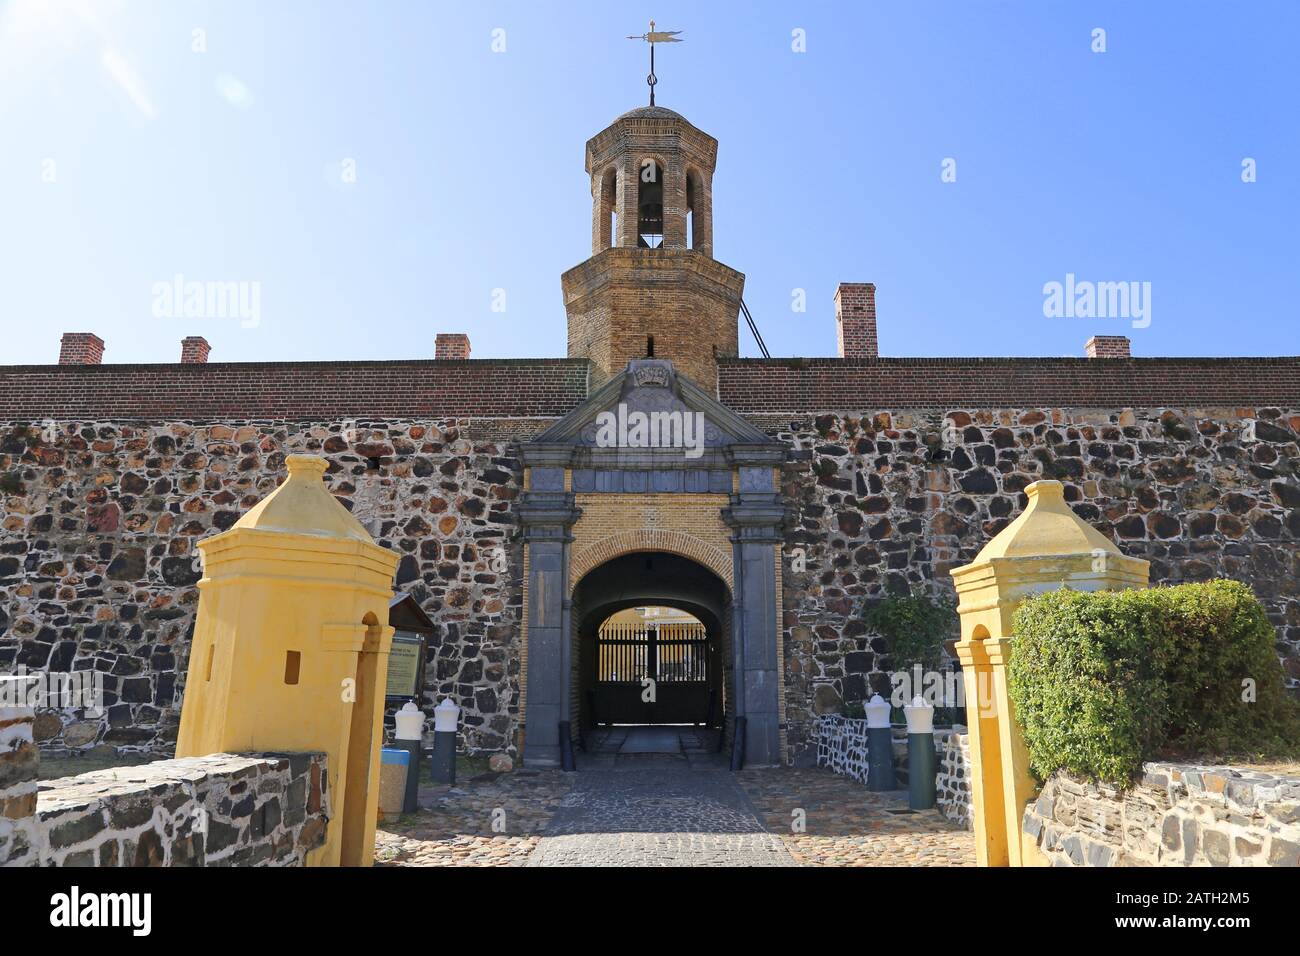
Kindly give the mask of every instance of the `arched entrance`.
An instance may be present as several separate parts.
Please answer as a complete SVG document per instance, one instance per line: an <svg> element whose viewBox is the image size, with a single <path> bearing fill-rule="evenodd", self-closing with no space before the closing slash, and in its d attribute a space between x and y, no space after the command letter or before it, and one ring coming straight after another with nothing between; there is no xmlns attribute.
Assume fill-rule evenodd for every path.
<svg viewBox="0 0 1300 956"><path fill-rule="evenodd" d="M571 712L578 715L578 726L586 731L599 726L653 724L722 728L732 694L727 681L731 672L729 649L731 595L728 586L712 571L696 561L674 553L645 551L622 554L591 569L574 586L571 602L573 630ZM674 608L685 616L677 624L665 624L625 613L634 608Z"/></svg>
<svg viewBox="0 0 1300 956"><path fill-rule="evenodd" d="M619 607L656 604L690 610L712 635L714 714L725 714L729 745L732 727L741 728L730 765L772 765L782 761L783 731L780 550L789 513L776 481L787 447L728 409L662 359L635 359L562 419L519 448L526 487L515 508L525 547L520 743L525 767L574 767L571 744L592 720L589 690L594 678L595 649L582 646ZM689 420L699 440L676 442L672 422ZM651 719L698 719L685 702Z"/></svg>

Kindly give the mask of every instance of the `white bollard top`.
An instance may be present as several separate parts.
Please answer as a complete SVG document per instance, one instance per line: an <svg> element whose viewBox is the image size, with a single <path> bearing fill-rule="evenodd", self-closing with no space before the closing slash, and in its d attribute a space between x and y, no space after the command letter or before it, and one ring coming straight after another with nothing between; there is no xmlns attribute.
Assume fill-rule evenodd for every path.
<svg viewBox="0 0 1300 956"><path fill-rule="evenodd" d="M457 728L460 709L450 698L445 698L442 702L435 707L435 732L456 732Z"/></svg>
<svg viewBox="0 0 1300 956"><path fill-rule="evenodd" d="M395 715L395 738L399 740L418 740L422 739L425 717L413 701L408 701Z"/></svg>
<svg viewBox="0 0 1300 956"><path fill-rule="evenodd" d="M890 712L891 708L889 702L884 700L880 695L876 693L865 706L869 729L876 728L890 728Z"/></svg>
<svg viewBox="0 0 1300 956"><path fill-rule="evenodd" d="M934 710L933 706L925 702L921 695L916 695L911 703L903 708L904 710L909 734L920 733L933 733L933 716Z"/></svg>

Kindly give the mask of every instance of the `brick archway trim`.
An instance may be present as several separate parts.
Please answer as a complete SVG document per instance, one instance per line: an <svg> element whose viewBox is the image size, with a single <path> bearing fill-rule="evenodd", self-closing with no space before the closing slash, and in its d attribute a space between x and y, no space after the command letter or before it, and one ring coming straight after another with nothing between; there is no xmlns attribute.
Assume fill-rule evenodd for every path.
<svg viewBox="0 0 1300 956"><path fill-rule="evenodd" d="M570 579L574 587L591 570L612 559L628 553L655 551L669 552L695 561L720 577L729 589L734 591L732 558L720 549L686 532L651 529L640 529L620 533L603 538L572 555L570 563Z"/></svg>

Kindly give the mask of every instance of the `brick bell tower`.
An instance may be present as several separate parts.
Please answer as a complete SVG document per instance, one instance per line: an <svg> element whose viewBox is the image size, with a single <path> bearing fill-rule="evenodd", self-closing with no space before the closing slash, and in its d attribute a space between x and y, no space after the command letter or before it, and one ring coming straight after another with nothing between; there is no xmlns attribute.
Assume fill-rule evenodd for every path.
<svg viewBox="0 0 1300 956"><path fill-rule="evenodd" d="M713 259L712 184L718 142L672 110L650 105L626 113L586 143L586 170L590 177L592 197L592 257L561 275L568 326L568 355L592 360L594 386L623 370L630 360L652 357L672 360L679 370L711 394L716 391L716 358L738 355L737 325L744 275Z"/></svg>

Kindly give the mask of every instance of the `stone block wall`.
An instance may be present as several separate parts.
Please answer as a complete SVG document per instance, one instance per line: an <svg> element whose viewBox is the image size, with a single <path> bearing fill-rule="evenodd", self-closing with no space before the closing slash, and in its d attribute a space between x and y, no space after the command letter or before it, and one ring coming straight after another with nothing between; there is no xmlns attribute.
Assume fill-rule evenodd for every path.
<svg viewBox="0 0 1300 956"><path fill-rule="evenodd" d="M371 372L398 378L420 404L434 401L428 380L471 408L476 402L499 417L349 417L340 376L346 363L258 366L257 376L230 365L0 368L19 408L75 408L95 404L149 415L167 402L216 403L229 377L239 388L230 400L267 413L265 418L38 417L0 422L0 670L90 671L103 677L105 713L38 711L33 732L46 752L78 752L99 746L169 753L177 728L199 577L193 543L230 526L284 477L284 456L295 451L324 455L331 462L325 481L383 545L400 553L397 589L412 592L436 623L422 705L450 695L463 708L463 744L469 753L515 751L521 686L522 547L516 534L515 502L523 483L513 444L537 434L586 393L575 363L379 363ZM1231 577L1250 584L1276 625L1280 658L1291 686L1300 688L1300 405L989 405L932 404L985 389L1108 398L1112 393L1156 390L1157 381L1120 368L1124 361L990 360L945 365L942 360L720 364L720 397L791 447L781 474L782 490L792 507L782 570L785 723L790 759L811 764L816 756L814 721L890 689L892 665L884 641L862 623L867 606L890 592L951 593L949 570L970 560L1025 504L1023 487L1039 478L1059 478L1075 511L1129 554L1149 560L1156 584ZM1142 373L1159 374L1164 390L1296 388L1283 361L1133 361ZM863 376L862 394L882 387L871 375L926 403L922 409L773 413L766 403L843 408L845 384ZM264 408L274 393L288 414L319 407L322 421L285 421ZM529 397L520 418L505 415L518 399L498 393L492 376ZM326 376L318 397L302 377ZM157 388L137 382L157 370Z"/></svg>
<svg viewBox="0 0 1300 956"><path fill-rule="evenodd" d="M968 829L973 829L973 818L972 795L969 770L970 762L969 734L962 729L955 728L947 731L936 731L936 746L938 750L938 765L936 777L937 805L944 816Z"/></svg>
<svg viewBox="0 0 1300 956"><path fill-rule="evenodd" d="M868 783L869 769L869 754L866 719L848 718L838 715L825 715L816 719L816 736L817 766L826 768L864 784Z"/></svg>
<svg viewBox="0 0 1300 956"><path fill-rule="evenodd" d="M1300 775L1281 775L1241 767L1154 763L1145 764L1140 780L1127 790L1077 779L1059 772L1045 784L1037 800L1026 808L1022 828L1054 866L1300 866Z"/></svg>
<svg viewBox="0 0 1300 956"><path fill-rule="evenodd" d="M343 420L332 424L72 421L38 429L15 422L0 426L0 476L12 476L0 493L0 670L94 671L103 676L104 714L94 718L81 709L38 712L34 735L46 753L80 752L99 745L165 754L174 747L198 595L197 540L228 528L284 479L286 454L312 452L330 460L325 480L335 495L368 527L378 543L401 554L396 589L411 592L435 622L423 703L427 710L442 696L452 696L462 708L465 746L472 752L508 749L513 743L519 681L520 546L514 538L513 504L522 484L522 471L508 452L510 440L545 426L547 419L475 421L454 418L420 422Z"/></svg>
<svg viewBox="0 0 1300 956"><path fill-rule="evenodd" d="M0 705L0 866L11 860L17 865L35 864L38 855L39 835L35 820L39 755L33 736L34 711L31 707ZM0 692L11 690L5 685L14 683L13 679L0 678Z"/></svg>
<svg viewBox="0 0 1300 956"><path fill-rule="evenodd" d="M787 714L793 759L813 745L812 720L879 693L889 698L892 663L883 639L870 632L861 618L874 600L910 591L952 595L950 570L968 562L1026 506L1025 486L1041 478L1061 480L1075 513L1116 542L1124 553L1151 561L1151 582L1173 584L1226 576L1249 584L1277 627L1279 652L1288 684L1300 688L1300 408L1123 408L1104 410L1018 407L992 410L880 411L807 417L758 417L760 425L792 446L783 474L783 491L795 509L785 546L784 591Z"/></svg>
<svg viewBox="0 0 1300 956"><path fill-rule="evenodd" d="M33 814L25 820L31 842L0 844L0 866L302 866L309 852L324 843L328 813L327 774L323 753L246 755L216 754L99 771L40 783Z"/></svg>
<svg viewBox="0 0 1300 956"><path fill-rule="evenodd" d="M937 807L945 817L969 829L973 826L968 768L969 764L969 741L963 727L935 729L934 738L937 755L936 782ZM826 715L816 718L816 764L866 785L869 774L869 751L866 719L846 718L840 715ZM905 728L894 728L893 743L896 771L900 788L907 786L907 736Z"/></svg>

